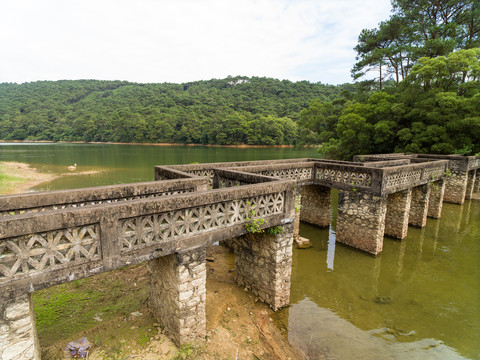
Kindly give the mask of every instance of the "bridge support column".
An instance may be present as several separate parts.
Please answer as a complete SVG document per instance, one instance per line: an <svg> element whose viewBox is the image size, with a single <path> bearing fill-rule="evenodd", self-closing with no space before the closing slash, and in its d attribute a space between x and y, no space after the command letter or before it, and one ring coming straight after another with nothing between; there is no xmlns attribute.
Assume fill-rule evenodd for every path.
<svg viewBox="0 0 480 360"><path fill-rule="evenodd" d="M328 227L330 223L331 189L327 187L316 185L306 185L301 187L301 204L300 221L323 227Z"/></svg>
<svg viewBox="0 0 480 360"><path fill-rule="evenodd" d="M447 179L444 197L444 201L446 202L458 204L463 204L465 198L467 186L468 178L468 172L462 171L456 171L451 171L451 176L447 177Z"/></svg>
<svg viewBox="0 0 480 360"><path fill-rule="evenodd" d="M445 183L444 179L433 182L431 185L430 195L428 205L428 209L427 216L433 218L440 218L442 209L445 189Z"/></svg>
<svg viewBox="0 0 480 360"><path fill-rule="evenodd" d="M4 360L35 360L40 359L40 348L37 336L35 322L35 314L33 308L32 300L30 294L26 294L18 297L14 300L0 300L0 359Z"/></svg>
<svg viewBox="0 0 480 360"><path fill-rule="evenodd" d="M248 289L256 296L275 310L287 306L290 299L290 288L292 257L293 233L293 224L287 224L283 226L284 232L275 236L264 234L254 234L250 233L240 237L235 238L235 274L236 280L239 285Z"/></svg>
<svg viewBox="0 0 480 360"><path fill-rule="evenodd" d="M376 255L382 251L387 207L387 197L383 197L367 193L339 190L339 196L337 218L336 241L370 253Z"/></svg>
<svg viewBox="0 0 480 360"><path fill-rule="evenodd" d="M473 193L476 194L480 193L480 169L477 169L476 171L475 182L473 188Z"/></svg>
<svg viewBox="0 0 480 360"><path fill-rule="evenodd" d="M476 177L476 172L477 174L478 170L470 170L468 173L468 177L466 191L465 199L472 199L472 197L475 185Z"/></svg>
<svg viewBox="0 0 480 360"><path fill-rule="evenodd" d="M409 224L418 227L424 227L426 224L429 205L429 200L431 188L431 184L427 184L423 185L417 186L412 189L412 201L410 209L409 218Z"/></svg>
<svg viewBox="0 0 480 360"><path fill-rule="evenodd" d="M206 256L205 247L189 251L166 256L149 261L148 266L150 274L150 300L155 316L173 341L179 346L191 341L204 338L206 331L205 303L206 297L206 265L205 260Z"/></svg>
<svg viewBox="0 0 480 360"><path fill-rule="evenodd" d="M412 195L412 190L410 189L405 190L390 194L387 199L387 209L385 221L385 235L401 240L407 237L409 217Z"/></svg>

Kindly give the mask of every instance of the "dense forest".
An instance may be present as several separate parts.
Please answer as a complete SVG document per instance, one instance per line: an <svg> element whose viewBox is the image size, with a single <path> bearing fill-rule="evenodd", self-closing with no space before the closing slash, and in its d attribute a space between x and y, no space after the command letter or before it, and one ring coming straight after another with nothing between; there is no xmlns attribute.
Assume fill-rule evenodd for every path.
<svg viewBox="0 0 480 360"><path fill-rule="evenodd" d="M302 142L316 142L317 136L309 129L299 129L297 123L301 110L308 107L313 99L334 100L343 92L354 91L355 85L332 86L318 83L282 81L276 79L239 76L180 84L141 84L118 81L81 80L73 81L42 81L20 84L0 83L0 139L9 140L91 141L100 142L128 142L222 144L256 144L271 145L296 144Z"/></svg>
<svg viewBox="0 0 480 360"><path fill-rule="evenodd" d="M356 84L358 91L331 101L316 98L308 108L302 111L298 124L311 130L319 136L320 150L324 156L350 160L354 154L397 152L480 154L480 0L457 1L447 0L392 0L393 12L389 19L380 23L377 29L366 29L361 32L356 48L357 61L352 70L353 79L361 79L367 74L378 74L374 77Z"/></svg>

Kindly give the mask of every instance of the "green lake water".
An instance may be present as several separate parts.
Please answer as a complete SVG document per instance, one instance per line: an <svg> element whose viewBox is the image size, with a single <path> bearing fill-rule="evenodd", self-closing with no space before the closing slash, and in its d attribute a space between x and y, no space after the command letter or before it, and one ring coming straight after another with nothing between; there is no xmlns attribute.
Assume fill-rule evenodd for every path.
<svg viewBox="0 0 480 360"><path fill-rule="evenodd" d="M480 359L480 200L466 201L464 205L444 204L441 220L429 219L424 229L410 227L407 238L402 241L385 238L383 252L375 257L335 243L336 192L332 192L332 222L329 230L301 224L300 234L312 241L313 247L309 249L294 249L291 294L291 306L276 313L274 319L286 333L290 342L311 359ZM69 173L67 166L77 163L77 172L95 173L75 176L65 176L46 184L38 186L36 190L52 190L153 180L153 166L158 165L309 157L318 157L315 149L269 148L245 148L80 144L0 144L0 161L15 161L27 163L42 171L58 174Z"/></svg>

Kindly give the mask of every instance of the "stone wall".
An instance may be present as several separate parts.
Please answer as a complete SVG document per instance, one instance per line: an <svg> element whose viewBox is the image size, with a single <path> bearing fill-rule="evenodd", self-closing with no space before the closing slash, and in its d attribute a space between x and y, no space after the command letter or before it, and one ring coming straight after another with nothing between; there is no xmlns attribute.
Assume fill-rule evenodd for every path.
<svg viewBox="0 0 480 360"><path fill-rule="evenodd" d="M429 204L429 200L431 188L431 184L427 184L419 186L412 188L412 200L410 208L409 220L409 224L418 227L424 227L426 224Z"/></svg>
<svg viewBox="0 0 480 360"><path fill-rule="evenodd" d="M467 185L468 177L468 173L464 171L459 171L451 170L451 176L446 176L446 186L444 196L444 201L446 202L458 204L463 204L465 197Z"/></svg>
<svg viewBox="0 0 480 360"><path fill-rule="evenodd" d="M409 214L412 196L412 190L410 189L388 195L387 204L387 209L385 221L385 235L398 239L404 239L407 235L408 230Z"/></svg>
<svg viewBox="0 0 480 360"><path fill-rule="evenodd" d="M236 280L239 285L248 289L256 296L276 310L289 304L290 292L290 282L292 258L293 232L293 224L290 223L283 226L284 232L275 236L263 234L254 234L250 233L235 239L234 252L235 250L235 274Z"/></svg>
<svg viewBox="0 0 480 360"><path fill-rule="evenodd" d="M301 206L302 210L300 213L300 221L323 227L328 227L330 222L330 218L331 188L317 185L306 185L301 187Z"/></svg>
<svg viewBox="0 0 480 360"><path fill-rule="evenodd" d="M440 218L443 205L443 201L445 190L445 180L439 180L432 183L431 186L429 202L428 207L428 211L427 216L433 218Z"/></svg>
<svg viewBox="0 0 480 360"><path fill-rule="evenodd" d="M18 297L14 300L0 302L0 360L36 360L40 359L39 349L35 323L35 316L30 294Z"/></svg>
<svg viewBox="0 0 480 360"><path fill-rule="evenodd" d="M367 193L340 190L339 195L337 219L336 241L376 255L382 250L387 206L387 198Z"/></svg>
<svg viewBox="0 0 480 360"><path fill-rule="evenodd" d="M174 254L149 261L148 266L150 274L150 300L155 316L175 343L180 346L197 339L203 339L206 333L205 303L206 299L206 278L205 247L179 254Z"/></svg>

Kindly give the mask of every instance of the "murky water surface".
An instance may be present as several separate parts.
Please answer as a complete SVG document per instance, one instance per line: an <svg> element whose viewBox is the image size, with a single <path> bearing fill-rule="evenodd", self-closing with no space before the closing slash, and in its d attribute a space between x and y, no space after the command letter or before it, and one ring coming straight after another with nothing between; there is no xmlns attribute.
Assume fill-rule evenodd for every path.
<svg viewBox="0 0 480 360"><path fill-rule="evenodd" d="M385 238L383 251L377 258L335 243L335 192L333 198L332 223L329 230L301 224L301 235L310 239L314 246L309 249L295 249L292 274L291 306L276 313L275 319L281 328L288 329L288 339L311 359L480 359L480 200L466 201L463 206L444 204L441 220L429 219L424 229L410 227L407 238L401 241ZM295 149L267 148L257 149L174 146L169 147L151 146L86 144L0 144L0 161L15 161L28 163L43 171L59 174L68 173L67 166L77 163L77 171L97 173L88 175L62 177L50 183L39 186L37 190L51 190L153 180L154 165L309 157L317 157L315 149Z"/></svg>

